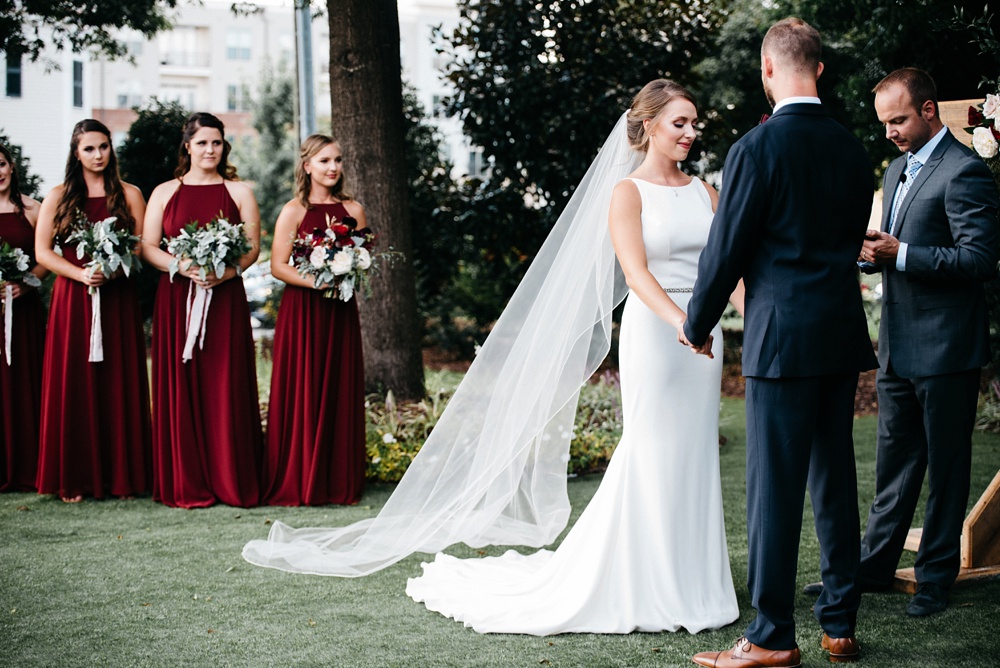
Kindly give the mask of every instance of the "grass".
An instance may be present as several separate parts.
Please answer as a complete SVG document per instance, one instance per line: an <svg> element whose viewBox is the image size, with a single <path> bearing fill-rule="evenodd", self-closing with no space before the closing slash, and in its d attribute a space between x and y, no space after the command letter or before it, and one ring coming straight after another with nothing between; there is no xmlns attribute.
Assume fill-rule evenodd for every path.
<svg viewBox="0 0 1000 668"><path fill-rule="evenodd" d="M92 501L71 505L33 494L0 494L0 666L372 666L689 666L693 652L728 647L753 613L744 584L746 564L743 401L724 399L722 433L729 439L721 454L731 564L741 607L741 620L721 630L697 634L572 635L541 638L511 635L480 635L411 601L404 593L406 579L419 574L424 555L416 555L366 578L345 579L295 575L249 566L239 556L245 541L266 536L270 519L281 519L295 526L340 525L373 515L392 491L391 485L371 485L358 507L236 509L223 506L193 511L166 508L148 499ZM1000 581L953 591L952 604L945 612L924 620L908 619L903 612L908 598L898 593L865 594L858 624L866 668L909 666L995 666L1000 634ZM875 417L856 420L857 454L863 514L873 495ZM1000 466L1000 435L976 434L972 504ZM796 609L799 641L805 665L828 665L818 646L820 630L810 614L811 599L799 594ZM799 585L818 579L817 548L807 503L798 573ZM576 518L599 484L599 475L572 479L568 487ZM474 557L477 551L458 545L449 552Z"/></svg>

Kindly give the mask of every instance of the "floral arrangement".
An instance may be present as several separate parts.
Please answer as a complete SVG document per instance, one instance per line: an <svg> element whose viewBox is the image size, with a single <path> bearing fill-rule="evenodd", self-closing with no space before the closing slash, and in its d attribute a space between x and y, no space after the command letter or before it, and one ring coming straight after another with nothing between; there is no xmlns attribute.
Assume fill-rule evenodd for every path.
<svg viewBox="0 0 1000 668"><path fill-rule="evenodd" d="M178 235L167 240L166 249L173 257L169 265L169 271L171 282L178 271L182 260L191 260L199 269L200 277L205 280L208 270L212 270L220 280L228 266L233 266L239 275L243 272L239 264L239 259L251 250L251 244L244 231L243 226L229 223L221 213L209 223L201 228L196 221L184 227Z"/></svg>
<svg viewBox="0 0 1000 668"><path fill-rule="evenodd" d="M336 297L343 301L349 301L357 289L369 293L369 272L373 265L373 249L376 237L369 227L357 232L355 219L347 216L340 220L327 215L327 228L315 230L309 235L294 238L290 261L302 277L312 278L315 288L323 290L324 297Z"/></svg>
<svg viewBox="0 0 1000 668"><path fill-rule="evenodd" d="M65 242L68 245L76 244L76 253L79 260L90 258L84 265L92 276L97 270L110 279L120 268L127 278L133 267L138 268L141 263L133 252L139 242L139 237L115 227L116 217L110 217L100 221L90 222L83 211L79 211ZM87 291L91 297L92 313L89 362L103 362L103 350L101 316L100 287L90 286Z"/></svg>
<svg viewBox="0 0 1000 668"><path fill-rule="evenodd" d="M20 248L12 247L6 242L0 240L0 283L12 283L19 282L36 288L42 285L40 281L30 270L32 262L30 256Z"/></svg>
<svg viewBox="0 0 1000 668"><path fill-rule="evenodd" d="M12 283L22 283L36 288L41 285L40 280L30 271L31 265L31 257L20 248L12 247L6 242L0 241L0 282L4 287L4 295L2 303L4 315L4 351L8 367L12 364L11 347L11 339L13 328L13 288Z"/></svg>
<svg viewBox="0 0 1000 668"><path fill-rule="evenodd" d="M139 242L139 237L114 227L117 217L111 217L91 223L81 210L66 240L67 245L76 244L77 259L90 258L84 266L88 268L91 274L99 270L108 278L112 277L120 268L127 278L133 267L139 269L140 261L133 251ZM88 290L93 296L97 288L92 287Z"/></svg>
<svg viewBox="0 0 1000 668"><path fill-rule="evenodd" d="M968 118L969 127L965 128L966 132L972 134L972 144L977 153L988 162L996 175L1000 169L1000 161L997 157L1000 152L1000 95L987 94L985 100L978 105L969 107Z"/></svg>
<svg viewBox="0 0 1000 668"><path fill-rule="evenodd" d="M173 257L168 266L171 283L179 269L181 261L189 260L198 268L200 279L205 280L211 270L221 280L227 267L235 267L237 275L243 274L238 260L253 248L242 225L233 224L224 218L221 213L201 228L196 221L184 227L178 235L166 241L166 249ZM212 288L205 288L192 282L188 286L187 309L188 315L182 361L187 362L193 358L195 343L202 349L207 328L207 319L212 297Z"/></svg>

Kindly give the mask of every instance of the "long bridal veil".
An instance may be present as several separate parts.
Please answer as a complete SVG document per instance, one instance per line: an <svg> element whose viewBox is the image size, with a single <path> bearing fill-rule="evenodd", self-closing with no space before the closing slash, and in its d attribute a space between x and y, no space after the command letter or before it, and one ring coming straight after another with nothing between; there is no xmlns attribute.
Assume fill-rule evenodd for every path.
<svg viewBox="0 0 1000 668"><path fill-rule="evenodd" d="M613 186L637 167L643 155L629 148L626 135L626 114L622 115L549 235L425 444L378 515L342 528L293 528L276 521L266 540L253 540L244 547L243 557L252 564L294 572L350 577L367 575L417 552L434 553L461 541L473 547L495 544L540 547L552 542L567 524L570 510L566 489L566 470L579 390L609 352L612 311L628 291L613 251L607 221Z"/></svg>

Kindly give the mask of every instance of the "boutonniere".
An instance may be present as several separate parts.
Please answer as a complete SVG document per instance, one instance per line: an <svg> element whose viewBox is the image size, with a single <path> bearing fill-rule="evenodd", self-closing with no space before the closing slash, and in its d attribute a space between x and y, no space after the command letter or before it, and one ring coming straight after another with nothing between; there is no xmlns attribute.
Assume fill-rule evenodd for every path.
<svg viewBox="0 0 1000 668"><path fill-rule="evenodd" d="M759 124L763 124L765 122L770 118L770 114L764 113L761 117L759 123Z"/></svg>

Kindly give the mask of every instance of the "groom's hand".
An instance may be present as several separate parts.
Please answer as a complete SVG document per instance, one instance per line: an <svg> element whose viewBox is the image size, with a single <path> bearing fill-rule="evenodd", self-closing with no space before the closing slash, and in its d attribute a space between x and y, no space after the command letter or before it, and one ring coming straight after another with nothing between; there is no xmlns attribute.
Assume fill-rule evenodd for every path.
<svg viewBox="0 0 1000 668"><path fill-rule="evenodd" d="M695 353L707 355L710 359L714 358L712 351L713 336L710 335L705 343L700 346L696 346L688 340L684 332L683 326L687 319L684 319L677 328L677 334L678 342L690 348Z"/></svg>

